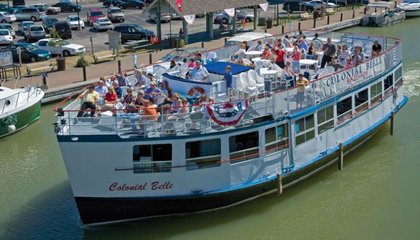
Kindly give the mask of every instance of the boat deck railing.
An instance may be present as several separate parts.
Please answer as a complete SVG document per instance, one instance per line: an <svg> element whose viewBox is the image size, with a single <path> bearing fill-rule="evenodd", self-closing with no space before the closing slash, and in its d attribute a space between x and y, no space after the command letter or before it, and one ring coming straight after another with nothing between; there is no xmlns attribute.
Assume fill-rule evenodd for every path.
<svg viewBox="0 0 420 240"><path fill-rule="evenodd" d="M15 93L4 98L0 99L0 114L6 113L11 111L19 107L19 105L24 105L28 103L33 99L40 95L42 91L41 89L34 87L27 87L22 91L15 91ZM15 90L10 90L13 91Z"/></svg>
<svg viewBox="0 0 420 240"><path fill-rule="evenodd" d="M123 138L138 137L165 137L200 134L222 131L248 126L264 121L282 118L299 113L309 108L357 88L388 72L397 66L402 61L402 52L401 45L398 39L382 37L367 36L358 34L338 33L326 33L321 36L339 39L341 44L371 46L376 39L383 43L384 52L378 56L367 59L360 65L329 74L321 77L311 79L309 84L305 87L302 101L298 104L298 92L303 90L296 87L289 87L281 88L277 91L244 92L236 91L233 97L221 100L216 98L214 103L203 102L189 107L181 113L176 109L170 109L167 115L168 108L165 112L161 111L159 115L153 119L147 116L142 115L140 110L127 112L123 109L104 112L98 111L95 117L77 117L81 104L81 100L77 99L62 109L57 110L59 116L56 125L56 132L61 135L89 135L93 134L118 135ZM206 110L210 109L220 109L226 103L233 105L239 102L246 102L248 106L239 120L233 124L222 124ZM352 117L352 112L343 114L339 117L344 121L348 117ZM368 106L360 105L361 111ZM226 48L222 48L210 51L221 51ZM87 109L86 113L91 112Z"/></svg>

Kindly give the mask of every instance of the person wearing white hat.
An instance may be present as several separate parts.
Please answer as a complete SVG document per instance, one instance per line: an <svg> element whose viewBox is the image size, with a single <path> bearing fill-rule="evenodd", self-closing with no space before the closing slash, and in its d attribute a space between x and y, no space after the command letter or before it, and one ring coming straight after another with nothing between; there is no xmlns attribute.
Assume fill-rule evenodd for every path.
<svg viewBox="0 0 420 240"><path fill-rule="evenodd" d="M196 81L205 82L207 79L209 75L208 71L207 70L203 65L202 67L202 62L200 61L196 61L196 65L194 69L192 70L191 70L190 74L193 80Z"/></svg>

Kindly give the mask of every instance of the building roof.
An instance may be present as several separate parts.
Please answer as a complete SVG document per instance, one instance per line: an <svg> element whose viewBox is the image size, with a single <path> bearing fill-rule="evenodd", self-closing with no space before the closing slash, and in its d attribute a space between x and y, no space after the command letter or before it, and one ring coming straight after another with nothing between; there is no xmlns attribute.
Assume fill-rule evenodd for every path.
<svg viewBox="0 0 420 240"><path fill-rule="evenodd" d="M267 3L267 0L217 0L213 1L211 0L182 0L182 11L180 11L176 5L176 0L160 0L163 2L163 6L169 4L173 10L177 13L182 16L186 15L199 14L222 11L229 8L240 8L254 6L263 3ZM145 11L147 12L156 7L159 1L155 0Z"/></svg>

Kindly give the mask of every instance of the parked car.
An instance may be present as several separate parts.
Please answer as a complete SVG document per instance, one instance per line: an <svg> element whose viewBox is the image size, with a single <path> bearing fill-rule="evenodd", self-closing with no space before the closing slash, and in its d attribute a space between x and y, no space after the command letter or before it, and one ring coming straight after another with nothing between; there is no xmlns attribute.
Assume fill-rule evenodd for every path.
<svg viewBox="0 0 420 240"><path fill-rule="evenodd" d="M16 39L16 34L14 29L13 28L11 24L5 23L1 23L0 25L0 29L5 29L9 30L9 31L14 39L15 37Z"/></svg>
<svg viewBox="0 0 420 240"><path fill-rule="evenodd" d="M60 21L56 22L54 27L57 32L61 38L66 39L72 38L72 33L70 25L65 21Z"/></svg>
<svg viewBox="0 0 420 240"><path fill-rule="evenodd" d="M21 34L25 34L23 33L31 26L36 24L32 21L23 21L19 23L18 26L18 30Z"/></svg>
<svg viewBox="0 0 420 240"><path fill-rule="evenodd" d="M11 45L9 44L13 43L13 37L10 32L9 30L5 29L0 29L0 45Z"/></svg>
<svg viewBox="0 0 420 240"><path fill-rule="evenodd" d="M236 10L236 21L242 21L244 18L246 22L251 22L254 20L254 16L253 14L249 14L245 12L238 10ZM217 13L214 19L214 23L219 24L221 23L226 24L228 23L229 17L227 13L226 12Z"/></svg>
<svg viewBox="0 0 420 240"><path fill-rule="evenodd" d="M295 11L303 11L304 7L304 2L301 0L287 0L283 5L283 10L287 11L287 12L291 13Z"/></svg>
<svg viewBox="0 0 420 240"><path fill-rule="evenodd" d="M95 22L97 18L102 18L106 17L103 13L101 9L99 8L90 8L87 13L87 22L90 27L92 27L94 22Z"/></svg>
<svg viewBox="0 0 420 240"><path fill-rule="evenodd" d="M97 31L103 31L112 30L114 27L111 21L107 18L97 18L93 24L93 28Z"/></svg>
<svg viewBox="0 0 420 240"><path fill-rule="evenodd" d="M46 16L45 13L40 13L37 8L16 8L13 13L16 17L17 21L31 20L32 21L38 21L42 20L42 18Z"/></svg>
<svg viewBox="0 0 420 240"><path fill-rule="evenodd" d="M30 42L34 40L36 41L40 39L42 39L46 37L46 33L43 27L44 26L38 25L33 25L29 27L28 28L24 33L26 41Z"/></svg>
<svg viewBox="0 0 420 240"><path fill-rule="evenodd" d="M10 8L11 7L7 4L1 3L0 6L0 11L3 11L8 12L8 11Z"/></svg>
<svg viewBox="0 0 420 240"><path fill-rule="evenodd" d="M54 7L60 7L62 13L63 12L77 12L81 11L82 7L79 5L72 2L60 2L53 5L51 6Z"/></svg>
<svg viewBox="0 0 420 240"><path fill-rule="evenodd" d="M54 38L45 38L47 39L42 39L35 43L33 44L37 46L42 49L50 52L51 54L56 55L68 56L73 55L77 55L86 52L86 48L84 46L76 44L73 44L65 40Z"/></svg>
<svg viewBox="0 0 420 240"><path fill-rule="evenodd" d="M47 33L49 33L50 32L52 28L54 28L56 22L58 22L58 19L57 18L49 17L44 17L42 21L42 25Z"/></svg>
<svg viewBox="0 0 420 240"><path fill-rule="evenodd" d="M140 26L136 24L122 24L115 27L113 30L121 33L121 40L123 43L129 40L136 40L149 39L154 36L155 36L154 32L143 28Z"/></svg>
<svg viewBox="0 0 420 240"><path fill-rule="evenodd" d="M125 20L125 16L122 10L118 7L109 7L107 11L107 16L110 20L112 22L124 22Z"/></svg>
<svg viewBox="0 0 420 240"><path fill-rule="evenodd" d="M21 48L21 58L22 62L34 62L47 60L51 58L51 53L47 51L43 50L38 47L28 43L16 42L18 43L13 44L9 47L12 52L12 54L14 62L19 62L19 58L17 50L17 48Z"/></svg>
<svg viewBox="0 0 420 240"><path fill-rule="evenodd" d="M15 15L14 14L10 14L6 12L0 12L0 22L3 23L11 23L16 21L17 20Z"/></svg>
<svg viewBox="0 0 420 240"><path fill-rule="evenodd" d="M61 12L61 8L59 7L50 7L45 4L40 3L38 4L34 4L29 6L29 7L33 7L38 8L39 11L41 12L45 12L47 14L57 14Z"/></svg>
<svg viewBox="0 0 420 240"><path fill-rule="evenodd" d="M171 18L171 14L167 13L161 13L161 16L160 21L163 22L170 22L172 17ZM157 20L157 18L156 13L150 13L149 16L149 21L156 22Z"/></svg>
<svg viewBox="0 0 420 240"><path fill-rule="evenodd" d="M79 28L78 26L80 25L80 29L84 29L85 27L84 21L78 16L76 15L71 15L67 17L67 20L66 20L68 24L69 24L71 29L77 29Z"/></svg>
<svg viewBox="0 0 420 240"><path fill-rule="evenodd" d="M142 1L138 0L127 0L119 3L118 6L119 7L122 9L134 8L138 9L142 9L145 5L146 4Z"/></svg>
<svg viewBox="0 0 420 240"><path fill-rule="evenodd" d="M320 10L323 5L324 8L331 7L329 8L334 8L338 6L333 3L329 3L327 4L326 2L319 0L314 0L306 2L305 1L302 5L305 7L303 9L309 12L311 12L315 10Z"/></svg>

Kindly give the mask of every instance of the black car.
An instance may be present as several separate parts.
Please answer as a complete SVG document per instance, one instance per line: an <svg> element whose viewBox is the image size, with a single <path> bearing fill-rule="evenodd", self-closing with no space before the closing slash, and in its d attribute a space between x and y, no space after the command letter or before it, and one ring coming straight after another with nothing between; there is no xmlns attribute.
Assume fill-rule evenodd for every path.
<svg viewBox="0 0 420 240"><path fill-rule="evenodd" d="M70 25L65 21L59 21L55 23L55 29L60 36L61 38L66 39L72 38L72 33Z"/></svg>
<svg viewBox="0 0 420 240"><path fill-rule="evenodd" d="M60 2L55 4L54 3L53 7L59 7L61 8L61 12L77 12L81 10L81 6L74 3L66 2Z"/></svg>
<svg viewBox="0 0 420 240"><path fill-rule="evenodd" d="M304 2L301 0L287 0L283 5L283 10L287 11L287 12L291 13L295 11L303 11L304 9Z"/></svg>
<svg viewBox="0 0 420 240"><path fill-rule="evenodd" d="M121 40L123 43L129 40L138 40L149 39L153 36L155 36L154 32L143 28L140 26L136 24L122 24L114 27L114 31L120 32L121 34Z"/></svg>
<svg viewBox="0 0 420 240"><path fill-rule="evenodd" d="M18 46L21 50L21 56L22 62L31 62L42 61L47 60L51 58L51 56L50 52L40 49L40 48L28 43L24 43L18 42L10 46L7 48L11 50L14 62L19 62L19 57L17 51Z"/></svg>
<svg viewBox="0 0 420 240"><path fill-rule="evenodd" d="M141 9L145 6L145 3L143 1L137 0L126 0L128 1L123 1L118 4L118 8L119 7L122 9L132 8Z"/></svg>
<svg viewBox="0 0 420 240"><path fill-rule="evenodd" d="M44 17L42 21L42 25L47 33L49 33L50 32L52 28L54 28L56 22L58 22L58 19L57 18L49 17Z"/></svg>

